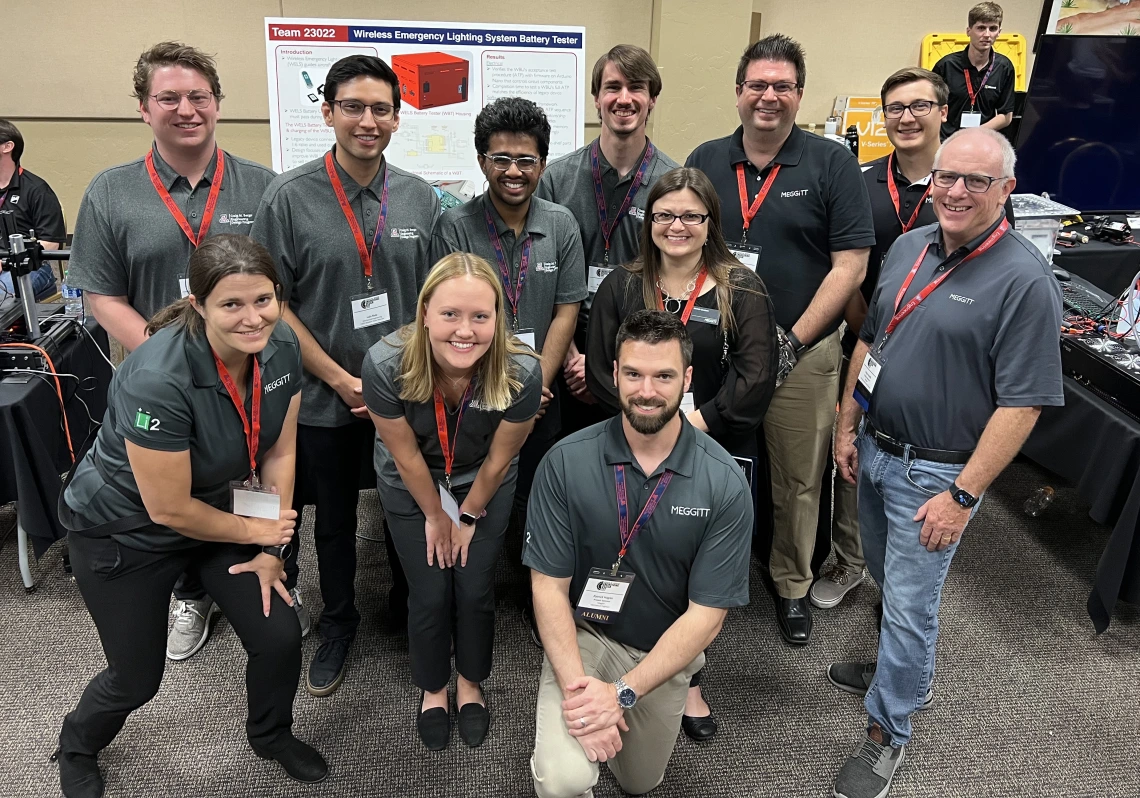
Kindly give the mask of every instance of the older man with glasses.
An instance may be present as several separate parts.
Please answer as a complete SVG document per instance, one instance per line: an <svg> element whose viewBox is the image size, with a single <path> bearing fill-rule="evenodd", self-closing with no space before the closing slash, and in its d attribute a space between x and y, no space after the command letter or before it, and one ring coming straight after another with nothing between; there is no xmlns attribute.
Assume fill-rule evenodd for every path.
<svg viewBox="0 0 1140 798"><path fill-rule="evenodd" d="M859 526L868 568L882 589L883 613L877 661L831 664L827 676L840 690L863 695L868 718L866 735L838 774L832 794L840 798L885 798L912 736L911 714L931 704L941 590L957 546L985 490L1017 453L1033 427L1043 405L1063 405L1058 333L1062 310L1060 289L1038 249L1011 228L1002 208L1014 186L1015 154L1004 136L987 128L957 132L942 145L933 162L931 195L937 223L902 234L889 251L853 356L836 434L835 459L843 478L858 485Z"/></svg>

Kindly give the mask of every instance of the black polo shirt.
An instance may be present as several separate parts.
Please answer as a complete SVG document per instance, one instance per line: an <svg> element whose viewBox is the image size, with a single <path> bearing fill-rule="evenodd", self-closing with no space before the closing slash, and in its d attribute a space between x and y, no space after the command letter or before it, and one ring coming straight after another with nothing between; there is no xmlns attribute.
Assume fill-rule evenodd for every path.
<svg viewBox="0 0 1140 798"><path fill-rule="evenodd" d="M778 325L789 331L808 306L832 266L830 253L874 246L875 238L867 192L855 157L842 145L794 127L775 159L761 171L749 162L743 147L743 127L739 127L732 135L701 144L689 157L685 165L700 169L711 179L720 200L724 235L730 247L742 240L744 230L736 164L744 163L749 207L775 163L781 167L765 201L748 229L747 243L762 247L756 271L771 294ZM842 318L838 318L821 334L821 338L837 330Z"/></svg>
<svg viewBox="0 0 1140 798"><path fill-rule="evenodd" d="M204 334L192 338L183 327L166 327L149 338L125 359L113 377L108 393L108 408L94 445L81 462L64 497L69 507L93 525L127 517L145 511L127 455L126 441L146 449L170 452L189 451L192 477L190 496L225 512L232 510L230 480L243 480L249 475L249 455L242 421L218 373L209 343ZM257 458L259 464L278 441L292 397L301 390L301 355L296 335L286 323L278 322L259 358L262 388L260 437ZM193 547L203 543L158 524L113 537L123 545L146 551L168 551ZM247 390L245 405L247 417L252 415L252 390Z"/></svg>
<svg viewBox="0 0 1140 798"><path fill-rule="evenodd" d="M976 69L968 59L968 46L962 50L943 56L935 65L933 71L945 80L950 89L949 106L947 120L941 124L941 137L945 139L961 128L961 114L971 112L971 108L965 71L969 70L971 82L976 91L974 112L980 113L983 124L1000 114L1011 113L1014 109L1015 68L1009 58L991 49L991 63L981 70ZM983 88L978 88L991 64L993 69Z"/></svg>
<svg viewBox="0 0 1140 798"><path fill-rule="evenodd" d="M615 623L598 626L609 638L642 651L651 650L667 629L687 610L689 602L716 608L740 607L749 603L748 580L753 513L751 493L740 468L720 445L685 421L672 453L649 475L644 474L631 453L619 416L572 434L555 445L539 464L531 491L523 556L524 565L553 578L571 578L569 598L576 607L591 567L610 567L620 550L614 465L624 464L631 528L666 469L674 474L653 515L629 546L621 567L637 575Z"/></svg>
<svg viewBox="0 0 1140 798"><path fill-rule="evenodd" d="M32 229L40 240L62 244L66 242L66 228L62 209L56 194L45 180L21 167L16 170L7 188L0 188L0 214L11 215L15 223L15 231L24 236Z"/></svg>

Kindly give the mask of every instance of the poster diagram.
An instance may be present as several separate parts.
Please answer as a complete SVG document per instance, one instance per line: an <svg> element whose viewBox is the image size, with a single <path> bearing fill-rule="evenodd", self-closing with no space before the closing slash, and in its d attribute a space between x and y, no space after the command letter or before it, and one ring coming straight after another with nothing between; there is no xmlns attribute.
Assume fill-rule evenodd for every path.
<svg viewBox="0 0 1140 798"><path fill-rule="evenodd" d="M332 130L323 122L324 84L329 67L342 57L359 52L383 58L398 76L401 102L400 124L384 154L393 164L430 180L471 180L482 183L473 142L474 119L485 104L503 96L523 96L544 108L552 127L550 159L583 146L585 116L584 27L528 26L525 30L505 25L453 23L266 18L266 46L273 163L274 170L285 171L322 156L336 140Z"/></svg>

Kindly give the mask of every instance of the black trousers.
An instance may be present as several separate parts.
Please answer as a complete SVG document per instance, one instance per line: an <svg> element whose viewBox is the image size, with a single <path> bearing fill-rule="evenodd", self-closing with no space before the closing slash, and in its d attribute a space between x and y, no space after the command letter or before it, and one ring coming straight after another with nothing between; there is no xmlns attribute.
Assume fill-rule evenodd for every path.
<svg viewBox="0 0 1140 798"><path fill-rule="evenodd" d="M516 476L509 474L486 508L487 515L479 520L468 553L467 565L443 569L427 565L426 552L425 516L409 492L379 483L378 488L385 510L387 523L409 581L408 639L412 682L423 691L434 692L444 688L450 680L451 670L450 658L453 635L456 671L471 682L481 682L489 676L492 667L495 605L494 577L513 503ZM471 486L457 486L453 492L461 504Z"/></svg>
<svg viewBox="0 0 1140 798"><path fill-rule="evenodd" d="M321 635L327 640L354 637L361 618L355 604L357 507L360 490L375 485L373 462L375 431L371 422L354 422L345 426L332 428L298 425L297 462L293 507L298 513L297 528L302 526L304 505L315 505L314 542L318 563L319 579L324 608L320 621ZM393 577L394 593L401 598L407 594L407 584L392 542L392 534L385 534L386 546ZM302 537L294 535L292 556L286 561L287 588L295 587L298 572L297 555Z"/></svg>
<svg viewBox="0 0 1140 798"><path fill-rule="evenodd" d="M132 711L148 702L158 691L164 672L169 596L177 576L185 570L197 575L225 614L247 651L246 682L248 702L247 737L261 751L273 751L293 723L292 707L301 665L301 635L296 613L274 591L269 618L263 615L259 578L253 573L229 574L228 567L252 559L260 548L226 543L205 543L188 550L163 553L145 552L123 546L108 538L92 539L71 533L68 537L72 567L77 584L98 631L108 665L86 687L75 709L65 718L59 739L63 752L94 755L111 743Z"/></svg>

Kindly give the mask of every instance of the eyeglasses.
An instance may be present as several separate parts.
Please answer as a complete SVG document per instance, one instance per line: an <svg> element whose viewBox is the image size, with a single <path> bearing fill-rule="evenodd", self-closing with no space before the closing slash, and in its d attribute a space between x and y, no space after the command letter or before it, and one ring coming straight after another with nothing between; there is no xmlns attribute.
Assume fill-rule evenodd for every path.
<svg viewBox="0 0 1140 798"><path fill-rule="evenodd" d="M937 104L936 102L927 100L918 100L909 104L893 103L883 107L884 115L888 118L894 119L901 118L908 109L915 118L928 115Z"/></svg>
<svg viewBox="0 0 1140 798"><path fill-rule="evenodd" d="M682 223L687 226L694 226L702 224L709 218L709 214L687 213L678 215L666 212L655 212L651 214L651 219L653 223L661 225L672 225L675 219L680 219Z"/></svg>
<svg viewBox="0 0 1140 798"><path fill-rule="evenodd" d="M512 164L516 165L520 172L525 174L533 172L540 163L540 159L532 156L526 156L515 158L504 155L489 155L484 152L483 157L489 161L495 170L505 172L509 170Z"/></svg>
<svg viewBox="0 0 1140 798"><path fill-rule="evenodd" d="M1008 180L1008 177L997 177L980 174L965 174L944 170L933 170L931 174L935 186L946 189L952 188L960 179L964 180L967 191L978 194L986 193L994 182Z"/></svg>
<svg viewBox="0 0 1140 798"><path fill-rule="evenodd" d="M801 86L795 82L784 81L773 83L769 83L762 81L745 81L737 86L747 90L751 93L762 95L766 93L769 87L772 89L776 96L787 96Z"/></svg>
<svg viewBox="0 0 1140 798"><path fill-rule="evenodd" d="M389 121L394 117L395 111L393 106L385 103L367 104L357 100L331 100L332 105L338 105L343 115L348 118L362 118L366 109L370 107L373 118L377 121Z"/></svg>
<svg viewBox="0 0 1140 798"><path fill-rule="evenodd" d="M203 89L197 89L186 92L164 91L149 96L155 100L161 108L168 110L175 110L180 106L182 97L186 97L194 108L202 110L208 108L215 98L214 93Z"/></svg>

